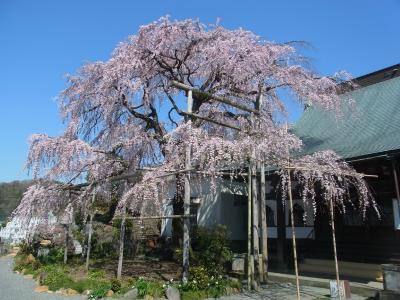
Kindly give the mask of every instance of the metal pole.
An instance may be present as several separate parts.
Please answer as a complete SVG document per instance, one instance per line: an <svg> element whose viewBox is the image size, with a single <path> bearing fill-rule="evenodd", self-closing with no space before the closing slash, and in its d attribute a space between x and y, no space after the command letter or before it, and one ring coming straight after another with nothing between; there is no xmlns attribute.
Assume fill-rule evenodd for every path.
<svg viewBox="0 0 400 300"><path fill-rule="evenodd" d="M182 279L184 283L188 283L189 273L189 258L190 238L189 234L190 226L190 218L187 217L190 215L190 198L191 194L190 185L190 173L186 172L184 175L184 214L187 218L184 218L183 235L183 270ZM191 150L189 145L187 145L185 151L185 169L191 169ZM188 106L188 113L192 113L192 107L193 103L192 92L190 89L188 92L187 104Z"/></svg>
<svg viewBox="0 0 400 300"><path fill-rule="evenodd" d="M263 267L262 282L267 282L268 278L268 240L266 208L267 207L266 202L266 198L265 175L265 166L263 161L260 167L260 185L261 219L261 233L262 238L261 242Z"/></svg>
<svg viewBox="0 0 400 300"><path fill-rule="evenodd" d="M341 300L340 287L339 271L337 255L336 240L335 235L335 231L334 212L333 204L332 195L330 191L328 194L329 199L330 213L330 217L332 233L333 246L335 263L335 269L337 285L337 288L339 300Z"/></svg>
<svg viewBox="0 0 400 300"><path fill-rule="evenodd" d="M248 236L247 243L248 241L247 254L247 279L248 287L249 291L251 289L252 281L252 271L253 267L252 266L253 260L251 254L251 248L252 242L251 244L252 232L252 194L251 177L252 179L250 163L249 165L248 170L248 186L247 190L248 194L248 206L247 204L248 219L247 230Z"/></svg>
<svg viewBox="0 0 400 300"><path fill-rule="evenodd" d="M301 299L300 294L299 276L297 260L296 240L295 233L294 217L293 208L293 203L291 185L291 177L290 170L287 170L288 174L288 192L289 198L290 214L291 218L292 238L293 253L294 265L295 269L296 281L297 299L299 300Z"/></svg>

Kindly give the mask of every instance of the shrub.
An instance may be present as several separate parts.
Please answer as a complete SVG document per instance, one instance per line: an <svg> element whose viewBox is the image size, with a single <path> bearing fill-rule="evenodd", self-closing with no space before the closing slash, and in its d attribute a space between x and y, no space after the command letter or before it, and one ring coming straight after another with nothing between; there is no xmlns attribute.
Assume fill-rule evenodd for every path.
<svg viewBox="0 0 400 300"><path fill-rule="evenodd" d="M42 279L41 284L49 286L49 290L55 291L61 288L74 288L75 284L75 283L72 278L68 275L64 267L59 265L53 264L55 265L49 265L42 268L42 271L46 273L46 276Z"/></svg>
<svg viewBox="0 0 400 300"><path fill-rule="evenodd" d="M35 253L34 252L34 247L30 244L23 242L18 245L19 246L19 250L18 253L23 255L27 255Z"/></svg>
<svg viewBox="0 0 400 300"><path fill-rule="evenodd" d="M40 256L39 259L42 264L53 264L62 262L64 257L64 250L61 248L54 248L50 249L48 254L44 256Z"/></svg>
<svg viewBox="0 0 400 300"><path fill-rule="evenodd" d="M105 271L101 270L89 270L88 278L91 279L100 279L106 277L106 275Z"/></svg>
<svg viewBox="0 0 400 300"><path fill-rule="evenodd" d="M142 298L146 295L155 296L153 297L158 297L162 296L163 292L163 288L160 282L147 280L143 277L139 277L137 281L135 283L134 287L138 289L138 296Z"/></svg>
<svg viewBox="0 0 400 300"><path fill-rule="evenodd" d="M100 299L104 297L110 288L110 285L105 283L100 283L102 284L99 284L93 288L90 295L89 295L88 299L92 299L94 300L96 299Z"/></svg>
<svg viewBox="0 0 400 300"><path fill-rule="evenodd" d="M206 267L205 268L210 275L217 276L223 272L226 264L232 260L233 254L229 247L230 242L228 236L228 232L226 226L218 225L214 228L196 227L193 233L192 246L193 252L192 254L194 265Z"/></svg>
<svg viewBox="0 0 400 300"><path fill-rule="evenodd" d="M190 279L189 283L191 286L191 290L199 290L206 289L208 286L209 282L209 278L207 270L203 267L201 266L199 267L195 267L191 268L190 273Z"/></svg>
<svg viewBox="0 0 400 300"><path fill-rule="evenodd" d="M121 288L122 284L121 283L118 279L112 279L111 282L111 290L114 292L118 292Z"/></svg>

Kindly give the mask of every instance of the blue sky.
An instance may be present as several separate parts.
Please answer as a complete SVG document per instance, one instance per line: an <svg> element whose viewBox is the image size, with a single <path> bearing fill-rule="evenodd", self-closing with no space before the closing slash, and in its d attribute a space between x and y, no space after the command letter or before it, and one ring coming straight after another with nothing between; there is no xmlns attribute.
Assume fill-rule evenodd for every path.
<svg viewBox="0 0 400 300"><path fill-rule="evenodd" d="M136 31L139 26L153 21L167 14L173 19L198 18L204 23L214 23L219 17L223 26L230 28L244 27L267 39L279 42L291 40L303 40L312 44L313 48L306 53L312 57L315 69L323 74L330 74L340 69L347 70L356 77L400 62L400 0L377 0L293 1L286 0L274 1L231 1L219 0L185 1L163 0L157 1L87 0L39 1L0 0L0 182L29 178L23 168L28 148L27 139L31 133L43 132L53 135L61 135L63 126L59 118L55 98L65 85L64 74L73 72L86 61L106 60L117 43ZM298 117L299 111L293 108L292 121Z"/></svg>

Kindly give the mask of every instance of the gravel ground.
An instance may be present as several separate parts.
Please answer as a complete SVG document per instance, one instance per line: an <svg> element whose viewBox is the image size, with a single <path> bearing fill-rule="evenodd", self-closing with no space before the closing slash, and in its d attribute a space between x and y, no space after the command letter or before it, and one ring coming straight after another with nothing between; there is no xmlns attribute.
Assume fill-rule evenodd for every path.
<svg viewBox="0 0 400 300"><path fill-rule="evenodd" d="M296 286L289 283L285 284L281 283L271 283L266 286L259 292L254 292L242 293L238 295L230 296L226 296L218 299L223 300L297 300L296 291ZM301 289L301 299L303 300L326 299L330 299L329 295L330 291L327 289L315 287L303 286ZM364 300L365 298L358 295L353 294L351 300Z"/></svg>
<svg viewBox="0 0 400 300"><path fill-rule="evenodd" d="M34 292L35 287L37 286L35 281L31 279L27 279L22 276L17 274L12 271L13 257L0 257L0 300L64 300L68 299L73 300L81 300L87 298L83 296L64 296L56 294L40 293Z"/></svg>

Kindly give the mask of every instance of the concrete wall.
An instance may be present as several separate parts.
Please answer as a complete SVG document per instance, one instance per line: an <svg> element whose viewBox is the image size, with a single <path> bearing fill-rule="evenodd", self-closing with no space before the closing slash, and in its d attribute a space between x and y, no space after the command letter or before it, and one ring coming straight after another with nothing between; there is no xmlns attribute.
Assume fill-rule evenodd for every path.
<svg viewBox="0 0 400 300"><path fill-rule="evenodd" d="M243 183L232 182L228 180L216 179L214 189L211 182L202 179L192 183L191 189L191 198L201 198L197 213L197 224L203 226L212 227L218 224L222 224L227 226L232 240L247 240L247 185ZM304 205L301 200L295 198L294 203L302 206L307 216L304 226L295 227L296 238L314 238L313 231L314 220L313 219L313 209L311 205ZM171 236L172 232L172 220L164 220L162 223L162 236ZM285 208L286 223L288 227L286 231L287 240L291 238L291 230L289 222L289 204L287 200ZM275 200L269 199L266 204L274 211L274 224L277 224L276 204ZM268 227L268 234L269 238L277 238L277 231L276 227ZM174 194L174 184L167 191L167 198L172 198ZM172 214L172 205L165 205L165 214Z"/></svg>

